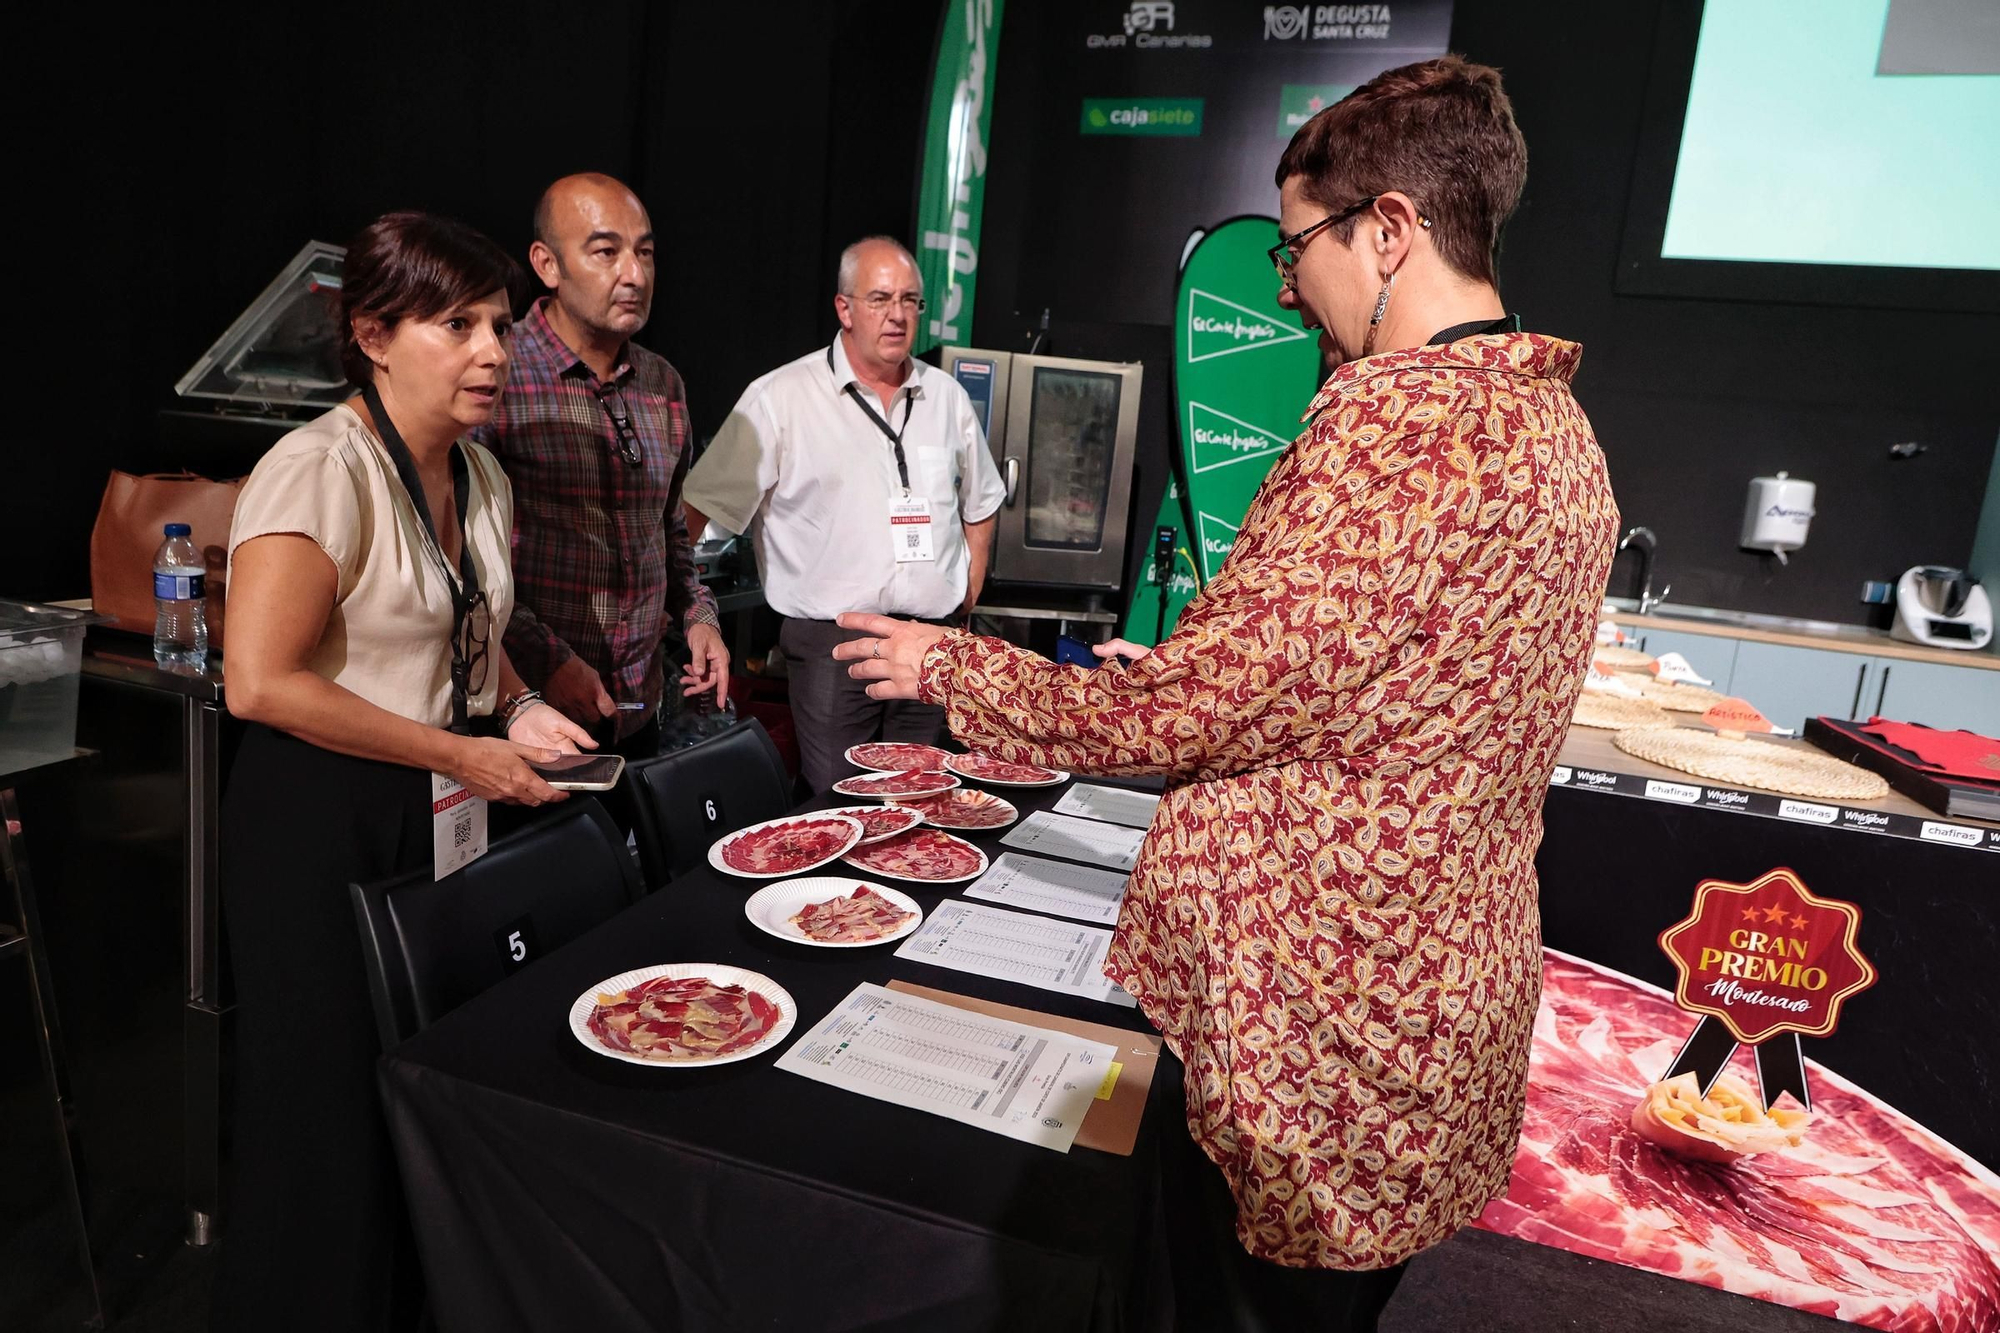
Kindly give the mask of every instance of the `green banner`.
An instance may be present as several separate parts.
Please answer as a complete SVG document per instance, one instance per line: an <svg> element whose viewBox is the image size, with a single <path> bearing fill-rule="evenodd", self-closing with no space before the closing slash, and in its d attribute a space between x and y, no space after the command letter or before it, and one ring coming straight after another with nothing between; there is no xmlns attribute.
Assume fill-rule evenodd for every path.
<svg viewBox="0 0 2000 1333"><path fill-rule="evenodd" d="M980 228L1002 0L946 0L930 99L916 226L918 260L930 311L912 350L919 354L941 344L967 342L971 335Z"/></svg>
<svg viewBox="0 0 2000 1333"><path fill-rule="evenodd" d="M1319 379L1320 355L1316 340L1276 300L1280 285L1266 252L1279 236L1275 218L1239 217L1221 225L1197 242L1182 270L1176 305L1175 406L1180 466L1156 525L1176 529L1176 555L1165 591L1168 629L1193 593L1195 578L1204 584L1223 566L1245 513L1273 462L1299 432L1299 419ZM1129 606L1124 636L1136 642L1154 643L1162 592L1150 565Z"/></svg>

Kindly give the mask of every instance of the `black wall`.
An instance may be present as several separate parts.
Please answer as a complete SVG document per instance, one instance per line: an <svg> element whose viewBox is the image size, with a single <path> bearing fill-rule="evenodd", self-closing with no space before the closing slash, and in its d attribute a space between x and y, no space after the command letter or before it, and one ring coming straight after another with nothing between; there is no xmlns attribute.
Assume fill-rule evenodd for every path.
<svg viewBox="0 0 2000 1333"><path fill-rule="evenodd" d="M790 0L781 4L399 5L367 0L327 13L268 7L200 21L140 17L111 24L82 8L19 45L57 88L34 107L16 210L31 239L15 256L15 334L26 339L0 471L7 595L67 596L87 588L87 537L106 470L175 467L154 422L174 382L306 238L340 240L385 208L420 205L459 215L524 254L533 198L553 175L590 166L624 175L648 202L662 240L658 299L646 338L687 374L697 429L712 431L748 380L826 337L833 260L843 242L867 231L908 231L937 0ZM1533 328L1577 339L1587 348L1577 389L1604 443L1626 520L1654 527L1675 600L1859 621L1858 584L1921 562L1965 562L2000 424L2000 316L1623 297L1613 285L1658 13L1658 0L1552 6L1458 0L1453 48L1502 67L1532 153L1528 193L1502 253L1505 294ZM1049 135L1074 134L1079 98L1135 90L1065 86L1036 43L1064 24L1062 0L1010 0L1000 54L974 337L985 346L1021 347L1047 305L1057 352L1162 361L1175 255L1132 254L1072 201ZM1734 548L1745 482L1782 467L1819 483L1819 518L1788 569ZM1164 374L1149 376L1152 455L1143 459L1137 531L1145 536L1165 470ZM1169 175L1136 188L1191 227L1219 221ZM1134 321L1123 293L1132 264L1161 271L1157 322ZM1930 446L1919 459L1893 463L1886 447L1906 439ZM1083 0L1115 30L1123 4ZM1883 225L1922 225L1887 208Z"/></svg>
<svg viewBox="0 0 2000 1333"><path fill-rule="evenodd" d="M1495 0L1458 0L1451 48L1502 69L1531 153L1527 194L1506 235L1501 267L1505 297L1532 329L1578 340L1586 350L1576 389L1602 440L1625 518L1659 534L1658 574L1679 601L1866 624L1858 586L1918 563L1966 563L2000 424L2000 388L1994 372L2000 317L1831 306L1776 305L1621 296L1614 287L1660 8L1658 0L1602 5L1524 5ZM1049 305L1060 353L1094 356L1143 342L1140 329L1110 322L1134 318L1134 266L1147 265L1160 328L1170 317L1176 252L1150 237L1151 252L1136 255L1118 230L1072 208L1071 145L1082 97L1171 90L1110 86L1083 61L1036 56L1073 25L1038 6L1010 5L1002 47L977 312L979 342L1013 348ZM1747 480L1782 469L1818 484L1818 511L1808 545L1786 566L1736 548ZM1170 168L1132 185L1146 206L1179 215L1177 234L1221 220L1221 205L1191 196ZM1140 531L1152 519L1165 466L1159 454L1141 458ZM1202 151L1202 140L1112 140L1152 154ZM1902 440L1927 444L1921 457L1895 462L1887 447ZM1614 571L1614 592L1629 592L1638 572L1630 557ZM1885 206L1884 226L1923 225ZM1161 416L1150 436L1163 450L1167 423ZM1105 4L1104 27L1114 27L1117 6Z"/></svg>
<svg viewBox="0 0 2000 1333"><path fill-rule="evenodd" d="M839 248L862 233L907 232L938 12L936 0L788 0L754 6L635 1L584 6L357 2L336 7L230 7L111 23L82 6L16 46L54 76L23 137L35 163L17 177L16 211L33 240L16 258L15 330L32 355L17 364L12 438L0 448L1 596L68 597L88 592L88 535L108 469L248 471L256 446L221 451L166 441L155 414L178 405L171 386L308 238L342 242L374 216L398 206L440 210L479 226L525 260L533 203L546 182L571 170L604 169L630 182L649 206L659 238L658 291L646 341L683 370L698 433L712 433L749 380L830 336L832 275Z"/></svg>

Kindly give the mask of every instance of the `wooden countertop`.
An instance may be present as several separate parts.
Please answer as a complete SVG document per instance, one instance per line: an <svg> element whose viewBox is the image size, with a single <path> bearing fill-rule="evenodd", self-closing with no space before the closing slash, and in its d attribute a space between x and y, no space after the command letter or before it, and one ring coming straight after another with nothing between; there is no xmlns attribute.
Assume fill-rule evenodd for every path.
<svg viewBox="0 0 2000 1333"><path fill-rule="evenodd" d="M1883 631L1857 626L1844 626L1832 631L1791 630L1654 614L1641 616L1633 612L1617 611L1606 617L1618 625L1639 629L1650 628L1792 646L1858 653L1888 658L2000 671L2000 656L1990 651L1938 649L1896 640Z"/></svg>

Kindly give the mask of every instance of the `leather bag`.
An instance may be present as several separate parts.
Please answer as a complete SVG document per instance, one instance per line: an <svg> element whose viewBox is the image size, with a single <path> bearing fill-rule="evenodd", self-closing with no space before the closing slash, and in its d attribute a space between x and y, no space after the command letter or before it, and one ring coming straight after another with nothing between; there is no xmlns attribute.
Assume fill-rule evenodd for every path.
<svg viewBox="0 0 2000 1333"><path fill-rule="evenodd" d="M139 475L113 470L109 477L91 537L90 566L92 599L95 611L111 617L116 628L152 636L156 611L152 590L152 560L164 537L164 525L173 522L187 523L206 566L206 614L210 648L220 649L223 637L228 547L234 508L244 479L210 480L191 473Z"/></svg>

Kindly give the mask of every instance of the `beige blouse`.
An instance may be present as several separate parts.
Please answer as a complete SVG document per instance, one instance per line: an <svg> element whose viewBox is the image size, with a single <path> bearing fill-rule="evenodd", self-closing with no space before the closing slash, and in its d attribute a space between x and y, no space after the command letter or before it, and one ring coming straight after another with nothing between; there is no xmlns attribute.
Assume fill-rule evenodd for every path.
<svg viewBox="0 0 2000 1333"><path fill-rule="evenodd" d="M314 672L389 711L437 727L451 721L450 646L453 618L450 590L426 544L422 523L381 440L344 404L284 436L259 461L239 494L231 527L230 558L245 541L268 534L302 534L317 543L338 568L336 601L309 665ZM477 618L474 637L486 636L485 666L474 664L469 710L474 715L492 713L498 689L497 651L514 600L510 558L512 499L510 484L492 454L477 443L461 440L471 471L465 538L491 613Z"/></svg>

